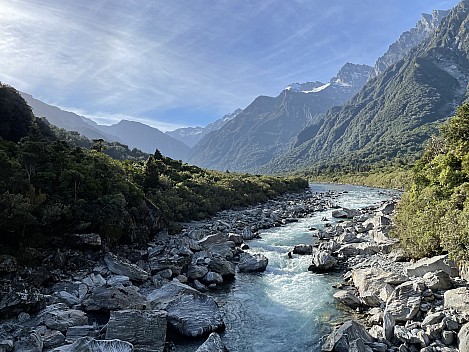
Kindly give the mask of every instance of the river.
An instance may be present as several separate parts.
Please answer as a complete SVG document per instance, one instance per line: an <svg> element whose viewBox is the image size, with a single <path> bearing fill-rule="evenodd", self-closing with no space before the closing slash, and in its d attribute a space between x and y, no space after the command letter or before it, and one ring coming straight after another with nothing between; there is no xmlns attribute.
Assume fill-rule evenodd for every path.
<svg viewBox="0 0 469 352"><path fill-rule="evenodd" d="M314 274L307 271L310 261L310 256L295 256L291 260L286 254L297 244L310 244L315 242L310 227L320 228L324 225L323 217L332 221L331 210L315 213L311 216L285 226L261 231L260 238L248 242L251 253L262 253L268 257L269 263L266 271L260 274L244 273L237 273L235 280L212 294L224 313L226 329L220 336L230 352L320 351L321 337L330 331L331 323L341 317L343 312L338 310L332 297L334 290L331 284L340 281L340 277L332 275ZM391 198L396 192L373 188L344 185L334 185L312 184L311 189L316 192L324 192L330 190L340 193L336 200L338 206L350 208L363 208ZM181 352L195 351L204 340L178 343L174 351Z"/></svg>

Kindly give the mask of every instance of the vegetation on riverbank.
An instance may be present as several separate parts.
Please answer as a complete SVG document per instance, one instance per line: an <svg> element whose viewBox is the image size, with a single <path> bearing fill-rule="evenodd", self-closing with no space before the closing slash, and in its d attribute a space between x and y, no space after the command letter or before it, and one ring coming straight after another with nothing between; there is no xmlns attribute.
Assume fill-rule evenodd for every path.
<svg viewBox="0 0 469 352"><path fill-rule="evenodd" d="M110 245L122 242L147 241L156 230L175 221L187 221L207 217L221 210L258 203L290 191L299 191L307 187L307 180L297 177L281 178L209 171L165 157L157 151L150 156L117 143L110 144L100 140L92 142L79 135L54 128L44 121L33 116L30 108L13 88L0 85L0 228L2 232L0 243L12 245L51 244L53 240L61 241L65 233L81 233L98 232Z"/></svg>
<svg viewBox="0 0 469 352"><path fill-rule="evenodd" d="M469 104L464 104L457 109L456 115L442 126L442 137L432 139L427 146L424 154L414 167L412 171L412 184L409 190L405 192L399 205L395 219L395 235L399 238L404 249L413 259L448 252L453 259L469 261Z"/></svg>

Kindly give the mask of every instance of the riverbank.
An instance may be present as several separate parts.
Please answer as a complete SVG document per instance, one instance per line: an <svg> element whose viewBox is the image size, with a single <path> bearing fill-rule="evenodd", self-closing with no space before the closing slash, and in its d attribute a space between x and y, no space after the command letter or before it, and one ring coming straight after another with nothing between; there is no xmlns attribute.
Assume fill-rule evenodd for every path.
<svg viewBox="0 0 469 352"><path fill-rule="evenodd" d="M261 254L250 254L242 249L244 242L255 237L259 230L284 225L332 206L337 195L333 191L318 194L309 191L299 194L285 196L258 206L239 211L225 211L210 221L189 225L178 236L162 232L145 248L124 246L110 254L102 250L100 236L96 234L69 235L69 249L40 252L25 248L21 256L29 258L29 264L25 266L20 258L4 255L0 259L1 303L0 348L9 351L46 351L63 352L106 349L116 345L123 351L131 350L160 351L171 347L166 345L167 336L202 337L224 329L223 317L213 298L206 294L234 278L236 272L258 272L264 270L269 260ZM221 346L221 340L214 333L207 342L212 346Z"/></svg>
<svg viewBox="0 0 469 352"><path fill-rule="evenodd" d="M344 268L344 282L338 286L339 290L334 295L337 301L355 312L356 320L351 320L336 328L326 339L322 347L322 351L419 351L423 352L442 351L469 351L469 290L467 282L461 278L458 267L445 255L423 259L414 263L407 260L400 249L396 239L388 237L391 229L395 202L384 204L370 215L369 211L351 212L348 216L350 220L319 233L319 241L312 257L336 259Z"/></svg>

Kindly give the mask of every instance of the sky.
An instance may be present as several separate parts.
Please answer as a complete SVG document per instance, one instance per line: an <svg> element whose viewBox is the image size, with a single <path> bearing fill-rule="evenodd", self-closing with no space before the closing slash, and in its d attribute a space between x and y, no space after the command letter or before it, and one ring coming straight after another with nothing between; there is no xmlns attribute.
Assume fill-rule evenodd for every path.
<svg viewBox="0 0 469 352"><path fill-rule="evenodd" d="M45 102L93 119L100 124L111 124L123 119L139 121L165 131L187 126L203 126L238 108L244 108L260 95L277 96L289 83L313 81L328 82L346 62L372 65L403 32L415 26L422 13L430 13L434 9L450 9L460 1L453 0L175 0L0 0L0 81Z"/></svg>

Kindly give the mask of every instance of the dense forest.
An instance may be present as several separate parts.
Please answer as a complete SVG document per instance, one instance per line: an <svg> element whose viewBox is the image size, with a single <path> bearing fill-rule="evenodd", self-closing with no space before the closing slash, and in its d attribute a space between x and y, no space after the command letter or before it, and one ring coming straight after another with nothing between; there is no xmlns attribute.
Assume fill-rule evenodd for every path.
<svg viewBox="0 0 469 352"><path fill-rule="evenodd" d="M399 205L395 221L396 226L395 234L400 240L403 247L411 257L418 258L448 252L453 259L465 261L469 261L469 104L464 104L457 109L456 115L443 125L441 129L441 137L435 137L430 140L421 159L416 163L412 171L412 182L409 190L405 192Z"/></svg>
<svg viewBox="0 0 469 352"><path fill-rule="evenodd" d="M0 226L1 232L0 243L14 246L62 243L64 234L98 232L110 246L123 242L147 241L157 230L177 222L205 218L221 210L261 202L289 191L298 191L307 187L307 180L298 177L282 178L210 171L165 157L158 151L149 155L117 143L108 143L101 140L90 141L78 134L58 129L32 114L31 110L15 89L1 84L0 89Z"/></svg>

